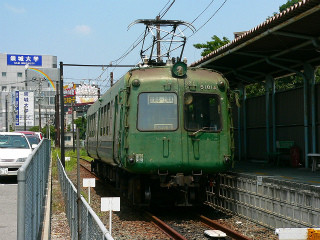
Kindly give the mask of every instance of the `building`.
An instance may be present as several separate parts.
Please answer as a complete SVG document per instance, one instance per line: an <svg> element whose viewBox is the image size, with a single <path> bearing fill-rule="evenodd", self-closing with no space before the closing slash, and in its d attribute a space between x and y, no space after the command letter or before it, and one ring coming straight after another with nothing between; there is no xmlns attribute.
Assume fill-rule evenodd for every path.
<svg viewBox="0 0 320 240"><path fill-rule="evenodd" d="M33 126L39 126L40 122L42 128L49 121L53 122L55 111L55 93L56 83L59 79L59 70L57 67L57 56L43 55L12 54L0 53L0 89L2 90L0 94L0 131L5 131L11 129L21 130L26 127L28 129Z"/></svg>

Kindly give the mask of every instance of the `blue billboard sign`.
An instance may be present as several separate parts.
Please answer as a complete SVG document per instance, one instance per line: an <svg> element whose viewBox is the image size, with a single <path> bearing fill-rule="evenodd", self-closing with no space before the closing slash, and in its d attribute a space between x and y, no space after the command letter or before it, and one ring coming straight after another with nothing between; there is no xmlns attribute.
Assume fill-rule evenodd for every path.
<svg viewBox="0 0 320 240"><path fill-rule="evenodd" d="M7 54L7 65L21 65L38 66L42 66L42 56L40 55L21 55L11 54Z"/></svg>

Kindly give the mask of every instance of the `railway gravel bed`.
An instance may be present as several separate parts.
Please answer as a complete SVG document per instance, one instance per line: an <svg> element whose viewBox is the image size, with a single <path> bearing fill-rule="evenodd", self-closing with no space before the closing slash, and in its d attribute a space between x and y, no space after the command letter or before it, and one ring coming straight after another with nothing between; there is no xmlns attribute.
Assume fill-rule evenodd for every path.
<svg viewBox="0 0 320 240"><path fill-rule="evenodd" d="M171 238L145 217L143 213L140 209L135 208L122 197L121 198L121 212L113 212L112 217L112 236L116 239L122 240L123 239L161 239L165 240ZM262 239L275 240L279 238L270 230L234 215L226 215L220 212L214 210L208 207L203 207L197 213L215 220L231 229L251 238L257 240ZM204 234L204 230L209 230L210 228L193 217L195 215L190 214L190 209L186 208L178 210L170 211L166 210L156 211L154 214L188 239L208 239ZM109 213L100 211L101 197L113 197L118 196L110 185L97 181L96 184L96 188L91 189L91 206L108 229L109 227ZM80 170L81 179L94 177L89 172L82 168ZM76 187L76 185L76 169L75 169L67 174ZM88 189L81 187L81 194L87 199ZM88 163L87 168L90 169ZM51 218L54 220L55 216Z"/></svg>
<svg viewBox="0 0 320 240"><path fill-rule="evenodd" d="M135 240L146 239L164 239L162 240L171 239L154 224L148 220L143 216L143 212L138 209L133 208L122 196L121 199L120 212L112 212L112 235L114 239L119 240L126 240L131 239ZM97 180L95 189L91 189L91 206L100 218L105 225L108 230L109 228L109 212L101 212L101 197L119 197L119 195L116 195L114 190L112 186L101 182ZM81 178L92 178L93 176L87 171L80 167L80 172ZM76 187L76 170L67 174ZM88 190L81 187L81 192L83 196L87 199L87 194Z"/></svg>

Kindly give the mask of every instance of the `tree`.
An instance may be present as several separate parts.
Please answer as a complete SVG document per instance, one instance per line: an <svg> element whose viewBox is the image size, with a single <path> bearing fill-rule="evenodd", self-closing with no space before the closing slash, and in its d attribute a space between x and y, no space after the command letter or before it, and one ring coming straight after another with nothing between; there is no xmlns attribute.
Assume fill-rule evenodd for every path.
<svg viewBox="0 0 320 240"><path fill-rule="evenodd" d="M214 36L210 38L214 41L207 41L207 42L203 44L199 43L192 45L196 48L199 49L203 49L202 53L201 51L201 56L205 56L215 50L230 42L230 41L228 38L224 37L223 36L222 41L218 36L214 35Z"/></svg>
<svg viewBox="0 0 320 240"><path fill-rule="evenodd" d="M79 128L79 138L81 139L85 139L86 128L87 120L85 117L81 117L74 120L75 125L76 123L77 128Z"/></svg>
<svg viewBox="0 0 320 240"><path fill-rule="evenodd" d="M284 4L279 7L279 11L281 12L288 8L289 7L303 0L288 0L287 3Z"/></svg>

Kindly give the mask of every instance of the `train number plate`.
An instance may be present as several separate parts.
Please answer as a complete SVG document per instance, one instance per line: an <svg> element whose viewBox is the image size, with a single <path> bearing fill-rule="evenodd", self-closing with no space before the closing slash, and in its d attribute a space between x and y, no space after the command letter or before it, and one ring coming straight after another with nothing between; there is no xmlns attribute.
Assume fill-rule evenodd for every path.
<svg viewBox="0 0 320 240"><path fill-rule="evenodd" d="M143 163L143 154L136 154L136 162L139 163Z"/></svg>
<svg viewBox="0 0 320 240"><path fill-rule="evenodd" d="M8 173L8 168L0 168L0 175L7 175Z"/></svg>

